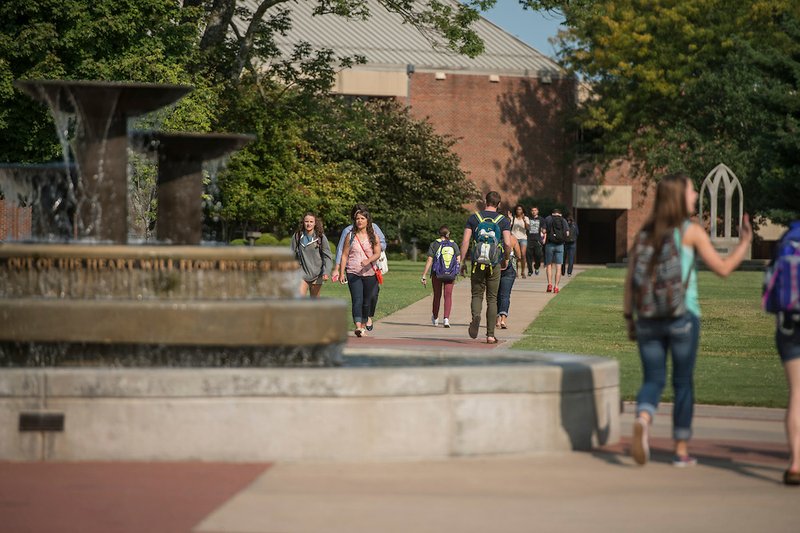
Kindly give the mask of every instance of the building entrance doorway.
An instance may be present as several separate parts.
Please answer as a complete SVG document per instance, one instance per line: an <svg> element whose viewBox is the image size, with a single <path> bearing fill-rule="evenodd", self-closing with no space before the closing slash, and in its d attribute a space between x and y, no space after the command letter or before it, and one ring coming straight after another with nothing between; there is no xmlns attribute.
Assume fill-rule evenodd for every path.
<svg viewBox="0 0 800 533"><path fill-rule="evenodd" d="M617 228L619 219L625 214L626 210L616 209L596 209L578 208L576 212L576 219L579 229L577 244L576 262L584 264L605 264L617 261Z"/></svg>

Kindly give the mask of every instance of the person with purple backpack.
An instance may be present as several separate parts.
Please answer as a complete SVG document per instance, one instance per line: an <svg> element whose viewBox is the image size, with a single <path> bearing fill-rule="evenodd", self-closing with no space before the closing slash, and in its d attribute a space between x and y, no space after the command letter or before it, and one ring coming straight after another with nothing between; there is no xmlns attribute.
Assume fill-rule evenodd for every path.
<svg viewBox="0 0 800 533"><path fill-rule="evenodd" d="M789 399L785 417L785 425L790 452L790 464L783 476L783 484L796 486L800 485L800 286L800 221L794 221L779 242L775 255L767 271L763 301L765 311L776 314L776 324L775 341L784 368L789 390Z"/></svg>
<svg viewBox="0 0 800 533"><path fill-rule="evenodd" d="M454 282L460 271L460 250L457 244L450 239L450 229L444 224L438 231L440 237L431 243L428 250L426 263L421 278L422 285L427 287L427 275L430 270L432 274L433 297L431 323L435 327L439 325L439 314L442 296L444 297L443 327L450 328L449 318L452 307L452 294Z"/></svg>

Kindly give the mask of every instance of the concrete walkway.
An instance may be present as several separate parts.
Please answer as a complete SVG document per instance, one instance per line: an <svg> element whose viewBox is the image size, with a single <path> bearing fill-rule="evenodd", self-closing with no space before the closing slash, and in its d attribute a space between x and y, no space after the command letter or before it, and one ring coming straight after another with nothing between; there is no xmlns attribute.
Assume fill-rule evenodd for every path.
<svg viewBox="0 0 800 533"><path fill-rule="evenodd" d="M368 333L366 338L355 338L352 333L347 347L370 346L424 345L429 346L483 348L507 348L522 337L523 332L553 297L558 297L558 294L546 292L547 281L543 267L539 275L528 278L517 278L513 287L506 331L496 327L495 335L500 342L496 345L486 345L485 300L483 310L481 328L477 339L470 339L467 331L471 317L471 292L469 278L460 278L453 288L453 304L450 318L451 328L445 328L441 325L444 311L443 300L440 310L440 324L437 328L431 324L432 304L432 296L423 299L376 322L373 331ZM564 276L559 287L564 288L572 278ZM572 276L577 276L584 269L576 265Z"/></svg>
<svg viewBox="0 0 800 533"><path fill-rule="evenodd" d="M800 532L800 487L785 487L779 482L788 457L782 422L783 410L750 408L697 406L691 450L701 461L696 467L682 469L671 467L669 405L664 405L655 420L652 432L652 461L645 467L636 466L628 455L629 440L588 453L482 458L465 458L434 462L304 464L112 463L0 463L0 531L160 532L249 533L370 532L661 532L692 531L715 532ZM474 341L467 336L469 283L457 283L451 329L430 326L430 297L378 322L370 337L349 340L349 346L380 345L484 346L484 332ZM512 296L510 329L496 332L507 348L554 295L546 293L543 276L517 281ZM632 405L625 403L622 418L623 434L628 434L633 420Z"/></svg>

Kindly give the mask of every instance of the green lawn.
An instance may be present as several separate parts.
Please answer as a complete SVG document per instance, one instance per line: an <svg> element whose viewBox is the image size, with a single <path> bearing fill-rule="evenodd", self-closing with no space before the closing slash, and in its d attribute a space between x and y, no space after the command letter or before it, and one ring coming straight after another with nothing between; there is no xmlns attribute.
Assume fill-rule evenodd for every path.
<svg viewBox="0 0 800 533"><path fill-rule="evenodd" d="M763 275L758 272L735 272L727 279L722 279L709 272L699 272L700 303L702 312L700 345L695 379L696 399L697 403L785 407L787 391L782 369L774 344L774 318L760 310L760 288ZM622 313L622 296L625 271L621 269L597 269L584 272L573 280L552 300L526 332L526 337L515 345L516 349L544 350L608 356L620 362L621 392L624 399L634 399L641 382L641 368L635 344L627 340ZM663 400L671 401L669 379Z"/></svg>
<svg viewBox="0 0 800 533"><path fill-rule="evenodd" d="M703 315L700 344L696 375L696 398L698 403L785 407L787 390L773 338L774 327L773 318L760 310L760 291L762 274L757 272L736 272L727 279L721 279L707 271L699 274L700 303ZM516 349L555 351L606 356L620 361L621 393L624 399L634 399L641 380L640 364L635 344L627 340L622 317L622 303L623 269L591 269L576 277L552 300L526 332L526 337L515 345ZM430 287L424 288L419 281L424 262L390 261L390 270L382 287L376 317L381 318L413 303L430 294ZM350 300L348 286L327 282L322 289L322 297ZM670 385L665 388L664 401L671 401Z"/></svg>

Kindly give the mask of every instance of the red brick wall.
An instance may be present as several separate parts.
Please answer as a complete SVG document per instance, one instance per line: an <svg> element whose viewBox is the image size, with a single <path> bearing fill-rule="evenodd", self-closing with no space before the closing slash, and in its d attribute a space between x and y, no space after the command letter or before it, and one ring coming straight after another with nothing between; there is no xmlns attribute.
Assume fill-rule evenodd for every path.
<svg viewBox="0 0 800 533"><path fill-rule="evenodd" d="M31 208L21 208L13 205L0 198L0 241L28 239L32 236L31 223Z"/></svg>
<svg viewBox="0 0 800 533"><path fill-rule="evenodd" d="M603 173L597 168L587 176L576 178L576 183L583 184L590 184L599 183L605 185L628 185L632 187L632 202L631 209L618 219L615 257L619 260L626 256L635 236L652 210L655 191L655 185L651 182L645 183L642 179L633 177L630 162L622 160L613 164Z"/></svg>
<svg viewBox="0 0 800 533"><path fill-rule="evenodd" d="M417 72L411 75L409 100L412 114L418 118L428 118L438 133L451 135L459 140L453 148L461 158L462 166L483 196L488 190L495 189L501 192L504 201L513 204L518 198L526 196L550 197L571 204L572 169L568 157L574 143L566 130L564 113L573 103L574 85L573 81L554 79L551 84L541 84L538 79L500 76L499 83L489 82L489 75L447 74L445 80L436 80L434 73Z"/></svg>

